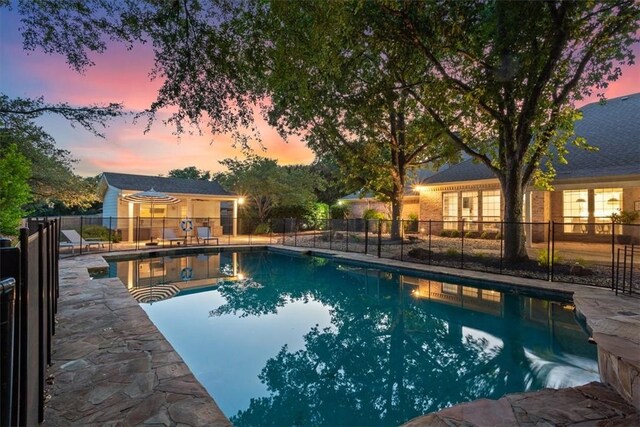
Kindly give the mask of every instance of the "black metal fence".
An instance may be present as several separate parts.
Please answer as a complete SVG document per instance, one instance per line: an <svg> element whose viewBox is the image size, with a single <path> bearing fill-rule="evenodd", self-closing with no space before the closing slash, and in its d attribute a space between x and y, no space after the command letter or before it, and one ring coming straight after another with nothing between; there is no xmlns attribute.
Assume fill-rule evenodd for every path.
<svg viewBox="0 0 640 427"><path fill-rule="evenodd" d="M556 222L537 223L521 221L529 259L513 262L505 251L503 238L507 222L425 221L408 220L398 221L395 232L393 222L388 220L367 220L363 219L329 220L310 230L305 228L305 223L295 219L271 221L272 229L278 237L278 242L287 245L359 253L417 263L539 279L556 282L568 282L617 289L627 294L640 293L640 258L637 245L633 251L631 246L640 242L640 224L625 225L609 223L582 223L578 229L572 223Z"/></svg>
<svg viewBox="0 0 640 427"><path fill-rule="evenodd" d="M357 219L272 219L262 223L259 219L229 218L198 218L84 217L59 217L60 228L63 233L61 243L61 256L70 256L89 252L137 250L150 246L173 247L180 245L213 244L280 244L360 253L412 262L541 279L557 282L568 282L614 288L616 283L627 293L640 293L640 274L630 272L640 263L640 257L621 256L619 266L616 260L617 250L640 242L640 225L605 222L521 222L527 245L529 260L513 263L504 248L505 222L413 220L398 221ZM83 242L70 241L65 236L70 231L82 236Z"/></svg>
<svg viewBox="0 0 640 427"><path fill-rule="evenodd" d="M43 421L46 366L51 363L51 338L55 333L55 324L54 317L57 310L58 285L59 281L58 271L59 225L56 219L48 221L29 221L28 228L21 228L18 246L11 247L9 240L0 240L0 419L0 425L36 425Z"/></svg>

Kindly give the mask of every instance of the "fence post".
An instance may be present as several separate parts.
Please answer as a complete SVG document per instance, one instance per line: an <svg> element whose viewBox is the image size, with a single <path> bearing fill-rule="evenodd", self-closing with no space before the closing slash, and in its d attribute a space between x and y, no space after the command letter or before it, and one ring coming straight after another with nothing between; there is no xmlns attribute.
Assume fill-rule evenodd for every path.
<svg viewBox="0 0 640 427"><path fill-rule="evenodd" d="M330 224L329 231L329 248L331 251L332 247L332 243L333 225L333 219L329 219L329 226Z"/></svg>
<svg viewBox="0 0 640 427"><path fill-rule="evenodd" d="M623 254L624 254L623 263L623 267L622 286L622 292L624 295L626 288L626 278L627 258L627 246L625 243Z"/></svg>
<svg viewBox="0 0 640 427"><path fill-rule="evenodd" d="M548 222L547 233L547 250L548 258L550 257L551 252L551 241L552 237L551 228L551 222ZM551 281L551 270L550 266L549 259L548 259L547 266L547 281Z"/></svg>
<svg viewBox="0 0 640 427"><path fill-rule="evenodd" d="M402 220L400 220L400 229L401 231L400 236L401 242L400 247L401 245L401 249L400 258L402 262L403 260L404 240L404 221Z"/></svg>
<svg viewBox="0 0 640 427"><path fill-rule="evenodd" d="M629 279L629 285L630 283L629 291L629 295L632 295L633 291L633 277L634 263L634 259L635 245L631 244L630 264Z"/></svg>
<svg viewBox="0 0 640 427"><path fill-rule="evenodd" d="M364 252L366 256L368 253L368 219L364 219L364 225L365 239L365 243Z"/></svg>
<svg viewBox="0 0 640 427"><path fill-rule="evenodd" d="M81 256L83 252L83 247L82 243L83 237L83 216L80 216L80 248L79 252Z"/></svg>
<svg viewBox="0 0 640 427"><path fill-rule="evenodd" d="M382 226L382 222L379 218L378 223L378 238L377 255L379 259L381 256L381 240Z"/></svg>
<svg viewBox="0 0 640 427"><path fill-rule="evenodd" d="M611 225L611 250L612 278L612 289L613 291L614 284L614 280L615 258L615 224L612 220Z"/></svg>
<svg viewBox="0 0 640 427"><path fill-rule="evenodd" d="M44 387L46 352L47 350L43 342L45 334L44 327L45 320L44 316L45 298L45 278L43 261L42 256L44 251L43 238L44 238L43 223L38 224L38 313L38 379L38 419L41 423L44 419ZM81 217L81 231L82 229L82 215Z"/></svg>
<svg viewBox="0 0 640 427"><path fill-rule="evenodd" d="M615 272L615 291L616 297L618 294L618 285L619 279L620 259L620 253L621 249L619 247L617 250L617 258Z"/></svg>
<svg viewBox="0 0 640 427"><path fill-rule="evenodd" d="M499 271L501 275L503 272L503 252L504 232L504 221L501 221L500 226L500 269Z"/></svg>
<svg viewBox="0 0 640 427"><path fill-rule="evenodd" d="M346 252L349 252L349 220L347 217L346 222L346 229L345 233L346 237Z"/></svg>
<svg viewBox="0 0 640 427"><path fill-rule="evenodd" d="M461 222L461 256L460 260L461 264L460 268L463 269L464 269L464 233L465 219L463 218Z"/></svg>
<svg viewBox="0 0 640 427"><path fill-rule="evenodd" d="M550 281L553 282L554 280L554 273L555 265L554 261L555 247L555 221L551 221L551 233L552 237L551 246L551 252L548 253L548 256L551 267L550 270Z"/></svg>
<svg viewBox="0 0 640 427"><path fill-rule="evenodd" d="M108 234L109 246L109 252L111 252L112 248L112 218L110 215L109 220L109 230Z"/></svg>

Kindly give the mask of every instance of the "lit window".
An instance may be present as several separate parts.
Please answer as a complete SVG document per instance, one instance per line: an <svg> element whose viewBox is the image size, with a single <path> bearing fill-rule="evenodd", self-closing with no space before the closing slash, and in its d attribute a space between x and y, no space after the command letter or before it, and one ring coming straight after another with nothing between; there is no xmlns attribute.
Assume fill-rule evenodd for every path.
<svg viewBox="0 0 640 427"><path fill-rule="evenodd" d="M443 193L443 213L444 229L457 229L458 213L458 192L451 192L449 193Z"/></svg>
<svg viewBox="0 0 640 427"><path fill-rule="evenodd" d="M150 204L140 204L140 217L144 218L148 218L152 217L157 218L166 217L166 205L153 205L153 213L152 213Z"/></svg>
<svg viewBox="0 0 640 427"><path fill-rule="evenodd" d="M490 191L482 191L482 221L487 222L499 222L501 217L501 195L500 190L494 190ZM490 224L485 224L484 229L493 228Z"/></svg>
<svg viewBox="0 0 640 427"><path fill-rule="evenodd" d="M462 192L461 196L462 202L462 217L466 222L465 229L470 230L477 230L478 212L478 192Z"/></svg>
<svg viewBox="0 0 640 427"><path fill-rule="evenodd" d="M594 189L594 214L596 225L595 232L598 234L609 234L610 232L611 214L620 211L622 208L622 188L606 188L602 189Z"/></svg>
<svg viewBox="0 0 640 427"><path fill-rule="evenodd" d="M576 233L583 234L587 232L588 212L588 192L585 188L584 190L567 190L563 191L563 203L564 231L566 233Z"/></svg>

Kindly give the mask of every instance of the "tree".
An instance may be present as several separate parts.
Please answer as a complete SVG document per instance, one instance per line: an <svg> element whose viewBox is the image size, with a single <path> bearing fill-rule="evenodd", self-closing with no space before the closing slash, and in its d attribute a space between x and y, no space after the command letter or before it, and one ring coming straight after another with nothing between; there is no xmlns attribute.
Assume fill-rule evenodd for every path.
<svg viewBox="0 0 640 427"><path fill-rule="evenodd" d="M489 168L499 180L504 195L505 253L509 261L527 258L522 221L522 204L525 188L532 183L547 184L553 175L553 146L560 162L564 161L565 145L573 133L573 122L580 117L573 104L593 92L604 88L621 74L619 63L633 64L632 44L639 40L640 6L635 0L613 0L600 2L567 1L523 2L500 1L427 3L417 2L376 2L374 7L386 18L375 23L371 31L380 42L403 46L410 45L430 73L426 82L407 80L408 93L423 106L432 118L444 128L455 145ZM584 140L574 139L575 145L584 146ZM544 163L547 167L545 173L541 167Z"/></svg>
<svg viewBox="0 0 640 427"><path fill-rule="evenodd" d="M0 130L0 148L7 147L14 145L20 154L25 157L31 166L31 174L28 181L33 197L32 209L38 206L58 203L67 208L87 208L98 200L96 191L97 181L93 179L86 179L76 175L72 169L75 162L69 151L56 148L54 139L40 127L32 123L32 121L21 117L11 121L12 126Z"/></svg>
<svg viewBox="0 0 640 427"><path fill-rule="evenodd" d="M314 189L322 185L322 181L310 174L305 167L287 167L279 166L276 160L253 155L245 160L227 159L220 161L229 171L217 174L213 177L226 189L246 197L260 222L264 223L275 206L302 206L315 201Z"/></svg>
<svg viewBox="0 0 640 427"><path fill-rule="evenodd" d="M31 198L30 188L27 182L31 173L31 169L28 161L24 156L20 154L16 145L13 144L6 147L0 147L0 234L9 235L15 235L22 218L26 213L22 208Z"/></svg>
<svg viewBox="0 0 640 427"><path fill-rule="evenodd" d="M434 163L438 165L456 158L458 151L449 141L441 126L426 113L425 107L409 96L404 83L419 78L423 71L412 50L399 45L381 44L368 32L370 17L357 2L343 3L300 2L293 5L289 2L274 1L256 21L261 24L251 27L258 33L257 38L270 41L263 46L261 63L266 64L264 88L271 96L269 115L271 124L278 126L282 133L302 132L307 143L319 156L331 155L335 158L348 182L357 188L373 191L392 206L392 237L400 237L404 193L408 175L412 170Z"/></svg>
<svg viewBox="0 0 640 427"><path fill-rule="evenodd" d="M206 171L198 169L194 166L190 166L180 169L174 169L169 171L168 174L169 177L188 179L200 180L204 180L208 181L211 180L211 175L210 171Z"/></svg>

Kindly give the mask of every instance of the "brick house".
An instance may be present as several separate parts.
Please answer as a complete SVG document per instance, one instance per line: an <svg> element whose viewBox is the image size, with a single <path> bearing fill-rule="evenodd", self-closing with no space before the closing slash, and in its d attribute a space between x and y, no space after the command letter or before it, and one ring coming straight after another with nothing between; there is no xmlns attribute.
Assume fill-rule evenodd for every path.
<svg viewBox="0 0 640 427"><path fill-rule="evenodd" d="M557 222L562 224L555 228L556 239L597 242L611 240L611 217L612 212L640 210L640 93L608 100L606 104L592 103L581 108L583 119L575 123L575 134L584 137L589 145L597 147L599 151L588 151L568 144L567 164L555 165L557 173L553 185L554 191L541 191L531 186L525 193L523 220L527 222ZM444 221L443 228L459 229L461 220L465 220L466 229L479 231L496 228L495 222L501 220L504 201L498 181L486 166L467 160L423 180L417 187L419 195L420 219ZM535 241L545 241L546 227L530 227L528 235Z"/></svg>
<svg viewBox="0 0 640 427"><path fill-rule="evenodd" d="M526 191L524 203L524 221L538 223L556 222L561 224L554 229L556 239L597 242L611 240L611 213L622 210L627 211L640 210L640 93L608 100L606 104L594 103L582 107L583 119L575 123L575 134L584 137L589 145L597 147L599 151L588 151L568 144L567 164L557 165L553 191L542 191L531 186ZM486 166L470 159L435 172L421 171L416 184L406 191L404 219L417 209L421 221L434 220L432 232L437 234L443 229L460 229L463 219L465 231L497 231L501 220L504 201L498 180ZM351 202L352 217L358 217L366 203L372 205L373 197L358 199L351 194L342 200ZM530 225L527 234L531 241L545 241L548 227Z"/></svg>

